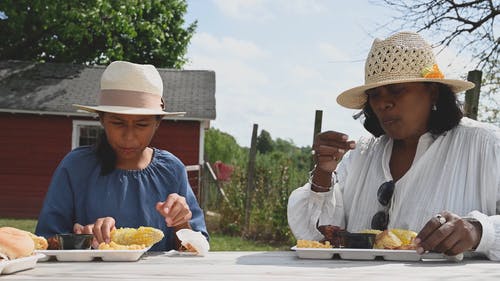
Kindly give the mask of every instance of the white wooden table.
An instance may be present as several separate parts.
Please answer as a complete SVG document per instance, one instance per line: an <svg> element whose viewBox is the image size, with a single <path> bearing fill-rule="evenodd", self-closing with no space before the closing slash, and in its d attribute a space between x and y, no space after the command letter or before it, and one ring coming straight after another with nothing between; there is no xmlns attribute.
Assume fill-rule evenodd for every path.
<svg viewBox="0 0 500 281"><path fill-rule="evenodd" d="M0 280L147 280L164 280L168 279L179 280L290 280L400 280L500 280L500 263L487 260L467 259L459 263L440 261L442 262L400 262L375 260L371 261L358 261L334 259L330 260L317 260L299 259L293 251L288 252L211 252L205 257L175 256L167 256L162 253L153 253L145 256L137 262L104 262L100 261L86 262L39 262L35 268L10 275L1 275Z"/></svg>

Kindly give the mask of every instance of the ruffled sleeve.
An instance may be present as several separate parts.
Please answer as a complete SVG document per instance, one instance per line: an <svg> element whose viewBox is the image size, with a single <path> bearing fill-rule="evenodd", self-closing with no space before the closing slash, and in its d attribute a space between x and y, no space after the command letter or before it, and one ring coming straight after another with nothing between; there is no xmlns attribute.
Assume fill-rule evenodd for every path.
<svg viewBox="0 0 500 281"><path fill-rule="evenodd" d="M329 192L316 192L312 191L309 182L293 191L288 199L287 216L289 225L296 239L316 240L320 240L324 237L316 228L320 225L336 225L345 228L345 214L343 202L343 197L342 193L344 184L347 177L347 166L349 166L351 161L351 151L344 156L337 168L337 182Z"/></svg>
<svg viewBox="0 0 500 281"><path fill-rule="evenodd" d="M477 150L472 152L480 157L476 164L480 167L468 167L475 168L480 171L477 180L477 185L486 187L496 191L496 215L488 215L475 210L469 213L467 217L474 218L479 221L482 227L482 235L481 240L475 251L485 255L492 260L500 261L500 129L488 125L484 125L475 132L475 145L470 148ZM472 122L466 120L464 122ZM493 195L493 191L489 194Z"/></svg>

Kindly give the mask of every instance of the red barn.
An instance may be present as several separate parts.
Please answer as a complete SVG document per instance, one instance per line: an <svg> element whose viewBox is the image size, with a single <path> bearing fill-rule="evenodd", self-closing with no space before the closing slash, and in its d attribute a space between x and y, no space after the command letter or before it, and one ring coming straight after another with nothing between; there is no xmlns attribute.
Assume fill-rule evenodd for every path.
<svg viewBox="0 0 500 281"><path fill-rule="evenodd" d="M72 104L95 105L100 86L100 78L105 67L55 63L36 63L21 61L0 61L0 217L27 218L36 218L41 208L52 174L62 158L72 149L81 145L94 143L101 128L96 115L78 111ZM188 113L184 117L164 118L152 142L152 146L170 151L182 160L188 168L190 181L194 191L198 194L198 168L203 162L204 130L208 128L211 120L215 120L215 75L214 71L158 69L165 83L163 96L167 111L183 111Z"/></svg>

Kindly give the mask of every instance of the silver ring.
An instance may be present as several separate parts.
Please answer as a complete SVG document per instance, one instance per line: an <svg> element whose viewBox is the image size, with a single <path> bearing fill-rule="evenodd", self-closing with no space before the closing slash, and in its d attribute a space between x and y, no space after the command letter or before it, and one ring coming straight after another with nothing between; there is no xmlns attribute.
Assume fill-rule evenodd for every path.
<svg viewBox="0 0 500 281"><path fill-rule="evenodd" d="M442 225L446 223L446 219L440 214L436 214L435 217L435 219L436 217L441 225Z"/></svg>
<svg viewBox="0 0 500 281"><path fill-rule="evenodd" d="M314 155L316 154L316 151L315 150L311 150L311 154Z"/></svg>

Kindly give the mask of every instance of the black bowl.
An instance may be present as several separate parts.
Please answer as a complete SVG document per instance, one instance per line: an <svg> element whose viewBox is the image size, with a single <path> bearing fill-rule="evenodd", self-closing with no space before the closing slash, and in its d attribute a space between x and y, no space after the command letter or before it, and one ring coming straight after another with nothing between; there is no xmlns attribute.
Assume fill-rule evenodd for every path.
<svg viewBox="0 0 500 281"><path fill-rule="evenodd" d="M343 246L346 248L370 249L372 249L375 241L376 234L362 233L357 233L341 232L340 234Z"/></svg>
<svg viewBox="0 0 500 281"><path fill-rule="evenodd" d="M58 241L59 245L59 249L64 250L77 249L81 250L82 249L90 249L91 247L93 236L92 234L57 234L56 237Z"/></svg>

